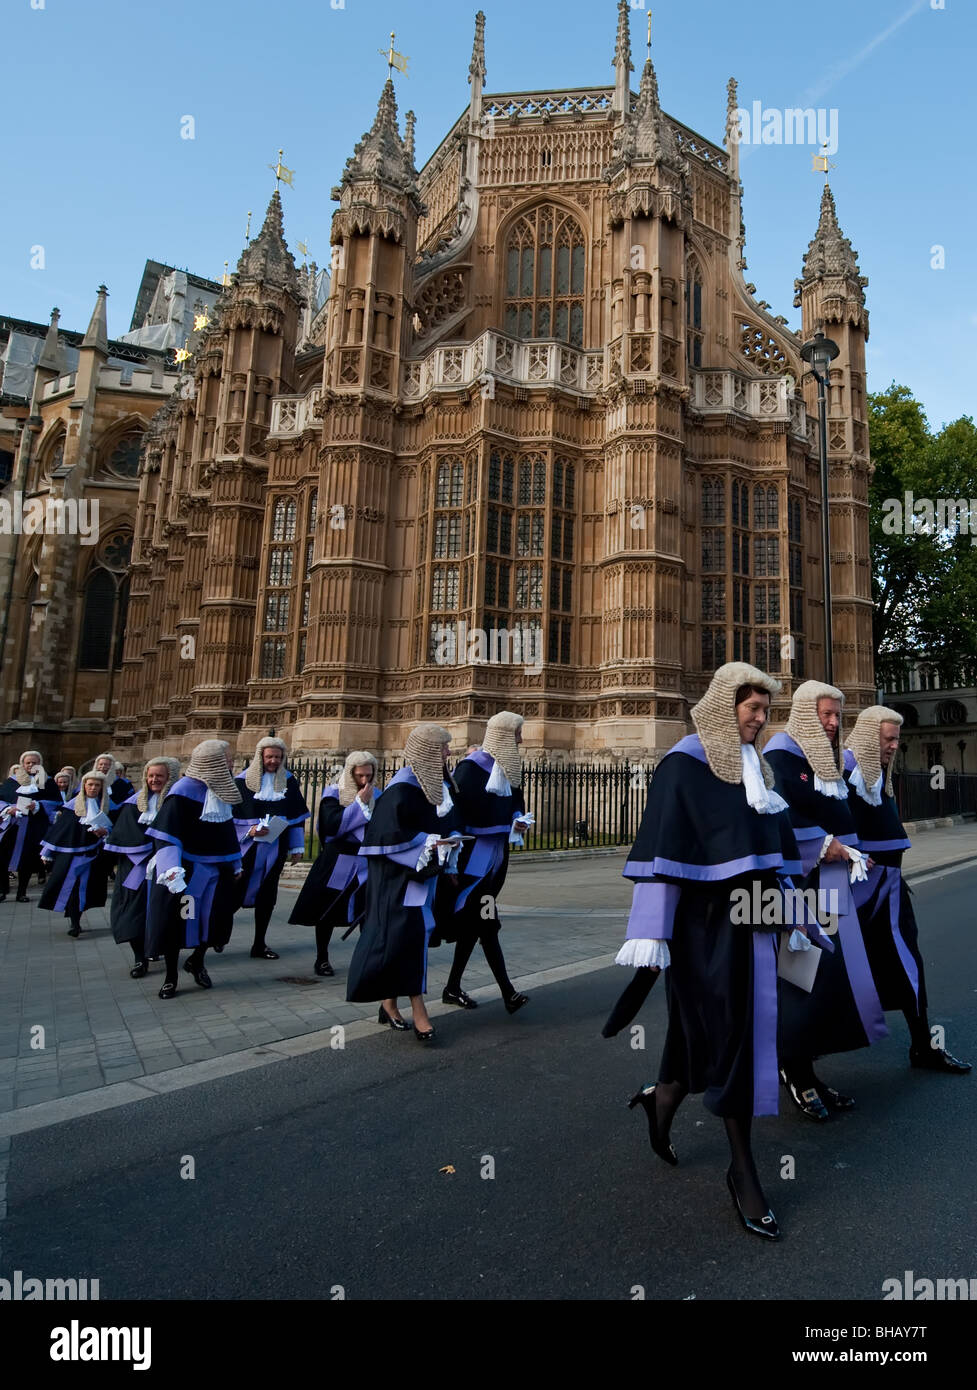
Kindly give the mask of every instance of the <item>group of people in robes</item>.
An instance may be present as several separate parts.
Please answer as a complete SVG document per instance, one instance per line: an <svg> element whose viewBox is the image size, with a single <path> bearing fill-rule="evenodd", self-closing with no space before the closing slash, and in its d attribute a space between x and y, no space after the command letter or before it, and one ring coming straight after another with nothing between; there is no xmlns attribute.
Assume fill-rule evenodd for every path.
<svg viewBox="0 0 977 1390"><path fill-rule="evenodd" d="M114 938L133 950L132 978L142 978L156 959L166 964L160 998L169 999L178 991L181 952L189 952L182 967L202 989L213 987L206 963L207 951L222 952L231 937L236 911L250 907L254 913L253 959L278 960L266 940L284 865L303 856L309 807L287 763L286 743L272 736L260 739L249 767L235 778L230 745L219 739L197 744L183 774L178 760L162 755L145 763L138 789L124 779L114 755L101 755L80 779L69 768L48 779L39 753L27 752L0 789L0 866L18 872L18 901L24 901L32 872L47 873L39 906L66 915L69 935L79 937L83 912L107 904L110 874L115 876L109 915ZM480 943L509 1014L529 1001L511 982L501 947L498 897L505 881L510 845L520 845L532 822L521 793L521 716L503 711L489 720L484 740L448 772L451 733L433 724L418 725L406 739L405 765L382 790L376 784L378 759L366 750L350 753L337 784L325 788L318 810L319 851L288 920L315 928L315 975L333 976L328 950L334 930L360 931L349 970L348 1000L378 1002L378 1022L428 1043L436 1036L424 1003L429 945L453 942L454 954L442 1001L468 1010L478 1007L461 982L475 946ZM397 1000L410 999L411 1021L403 1019Z"/></svg>
<svg viewBox="0 0 977 1390"><path fill-rule="evenodd" d="M842 736L843 693L833 686L806 680L794 693L789 721L760 754L757 742L780 682L747 663L728 663L717 670L705 695L690 712L697 733L681 739L663 758L652 779L645 813L623 873L634 885L626 939L616 961L635 970L603 1030L612 1037L633 1020L663 970L669 1017L657 1082L642 1087L628 1104L645 1111L652 1151L672 1167L679 1162L669 1135L677 1109L688 1093L702 1093L706 1108L723 1119L731 1155L725 1181L739 1219L749 1233L773 1240L781 1234L759 1178L750 1142L753 1116L777 1114L779 1085L805 1117L819 1123L856 1106L853 1098L826 1084L813 1070L816 1058L871 1045L888 1035L885 1011L901 1010L910 1028L910 1065L930 1071L961 1075L971 1070L931 1037L923 965L910 893L900 873L902 855L909 845L893 795L892 769L902 717L884 705L862 710L844 747Z"/></svg>

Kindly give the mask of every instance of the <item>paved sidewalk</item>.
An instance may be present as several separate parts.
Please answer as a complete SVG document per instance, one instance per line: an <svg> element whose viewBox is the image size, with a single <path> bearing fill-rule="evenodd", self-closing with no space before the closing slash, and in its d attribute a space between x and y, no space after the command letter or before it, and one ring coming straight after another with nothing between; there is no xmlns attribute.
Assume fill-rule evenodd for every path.
<svg viewBox="0 0 977 1390"><path fill-rule="evenodd" d="M0 1112L31 1106L259 1046L375 1017L375 1006L345 1003L346 972L356 937L342 943L336 933L330 955L338 975L321 981L311 973L315 952L312 929L286 925L296 889L283 887L268 938L282 959L267 963L250 959L251 913L241 911L231 943L222 955L207 953L214 989L203 991L182 971L177 997L161 1002L162 962L144 980L130 980L131 951L114 943L103 908L86 915L81 939L67 937L64 917L37 910L35 885L31 905L0 904ZM517 985L566 967L597 969L610 963L621 942L632 888L621 876L623 853L563 859L540 856L513 861L501 903L504 926L502 939L510 974ZM908 876L977 859L977 825L967 824L925 832L906 857ZM480 950L476 951L464 978L470 992L486 988L485 1000L494 1012L502 1008ZM439 1001L451 959L451 946L431 952L427 996Z"/></svg>

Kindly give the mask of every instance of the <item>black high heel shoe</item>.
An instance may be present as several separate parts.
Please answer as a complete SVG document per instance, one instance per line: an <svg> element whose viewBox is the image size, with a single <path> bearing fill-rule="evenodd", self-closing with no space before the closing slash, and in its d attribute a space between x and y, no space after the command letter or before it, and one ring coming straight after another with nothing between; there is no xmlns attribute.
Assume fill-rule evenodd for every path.
<svg viewBox="0 0 977 1390"><path fill-rule="evenodd" d="M387 1013L382 1003L379 1008L378 1019L379 1024L388 1026L397 1031L408 1031L411 1025L401 1018L395 1019Z"/></svg>
<svg viewBox="0 0 977 1390"><path fill-rule="evenodd" d="M671 1144L661 1139L658 1129L654 1086L647 1091L641 1090L628 1101L628 1108L633 1109L639 1104L644 1108L648 1122L650 1144L653 1152L671 1166L678 1166L677 1156Z"/></svg>
<svg viewBox="0 0 977 1390"><path fill-rule="evenodd" d="M436 1035L433 1027L426 1031L422 1031L417 1028L416 1024L412 1024L413 1031L417 1040L422 1043L431 1043L434 1039Z"/></svg>
<svg viewBox="0 0 977 1390"><path fill-rule="evenodd" d="M780 1231L772 1210L768 1209L767 1214L758 1221L747 1217L743 1211L732 1178L732 1167L727 1170L726 1179L728 1188L738 1215L745 1229L749 1232L758 1236L770 1239L780 1239Z"/></svg>

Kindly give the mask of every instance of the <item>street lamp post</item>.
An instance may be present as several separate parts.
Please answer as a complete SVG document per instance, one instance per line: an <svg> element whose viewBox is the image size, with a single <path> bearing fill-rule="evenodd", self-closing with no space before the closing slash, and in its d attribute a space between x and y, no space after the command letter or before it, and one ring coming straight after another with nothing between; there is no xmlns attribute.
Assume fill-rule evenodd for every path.
<svg viewBox="0 0 977 1390"><path fill-rule="evenodd" d="M818 385L820 464L822 514L823 587L825 658L825 681L833 686L833 647L831 605L829 507L826 420L826 391L830 362L839 355L840 348L819 329L813 339L801 348L801 357L807 363Z"/></svg>

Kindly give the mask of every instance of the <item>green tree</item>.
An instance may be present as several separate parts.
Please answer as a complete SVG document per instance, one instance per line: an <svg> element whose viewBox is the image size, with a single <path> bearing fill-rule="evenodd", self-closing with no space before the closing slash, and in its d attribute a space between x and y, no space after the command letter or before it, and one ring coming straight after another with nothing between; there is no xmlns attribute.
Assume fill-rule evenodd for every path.
<svg viewBox="0 0 977 1390"><path fill-rule="evenodd" d="M869 430L874 471L869 493L873 599L875 603L873 631L877 676L887 685L900 685L907 659L921 658L938 668L944 683L952 683L956 671L977 655L977 547L970 542L977 538L977 430L971 417L962 417L933 436L922 407L907 387L892 384L887 391L869 396ZM926 516L902 515L903 526L895 528L894 501L904 509L906 493L934 504L940 499L975 499L974 512L948 526L930 525Z"/></svg>

